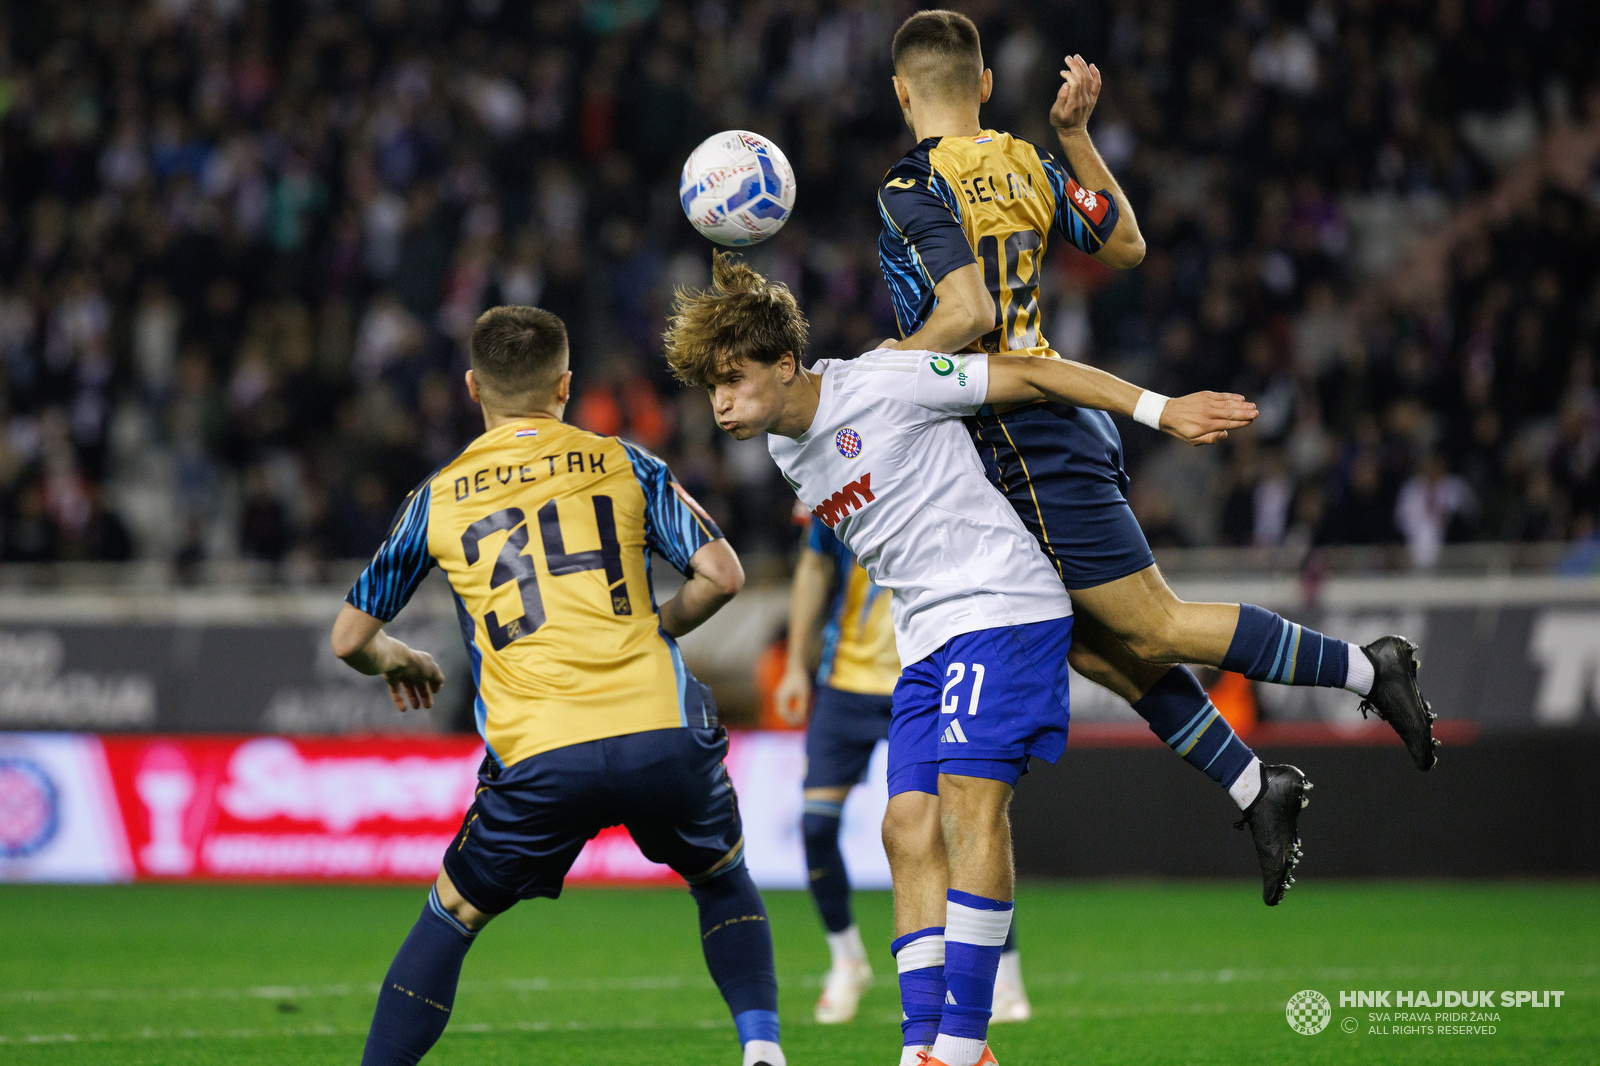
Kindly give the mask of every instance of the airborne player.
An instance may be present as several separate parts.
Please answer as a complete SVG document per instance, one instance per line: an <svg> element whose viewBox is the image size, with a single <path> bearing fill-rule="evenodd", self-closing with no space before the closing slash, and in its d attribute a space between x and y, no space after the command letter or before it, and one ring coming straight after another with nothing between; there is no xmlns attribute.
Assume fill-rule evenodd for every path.
<svg viewBox="0 0 1600 1066"><path fill-rule="evenodd" d="M1417 687L1413 645L1399 637L1384 637L1363 649L1301 627L1255 605L1184 603L1168 588L1128 503L1119 433L1108 414L1078 406L1046 402L985 406L966 423L989 480L1005 495L1072 596L1077 619L1071 656L1073 668L1128 700L1163 742L1229 792L1252 831L1263 874L1264 901L1275 906L1291 883L1299 853L1297 819L1310 783L1292 766L1264 766L1221 717L1184 663L1210 664L1266 683L1347 688L1398 731L1420 770L1435 762L1432 716ZM946 352L976 351L1058 357L1041 332L1039 293L1044 253L1053 232L1113 269L1129 269L1142 261L1144 245L1132 207L1090 140L1086 125L1101 91L1100 73L1079 56L1069 56L1050 116L1061 154L980 125L979 110L992 90L974 23L954 11L922 11L905 20L893 40L894 90L918 144L890 170L880 190L880 260L904 338L888 346ZM1159 418L1165 398L1147 392L1133 417L1149 425Z"/></svg>

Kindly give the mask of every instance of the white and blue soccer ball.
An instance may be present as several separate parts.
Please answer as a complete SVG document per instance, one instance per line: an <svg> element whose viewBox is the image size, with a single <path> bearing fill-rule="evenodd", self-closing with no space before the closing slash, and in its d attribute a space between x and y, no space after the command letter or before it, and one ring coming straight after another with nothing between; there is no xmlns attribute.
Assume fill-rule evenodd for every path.
<svg viewBox="0 0 1600 1066"><path fill-rule="evenodd" d="M777 233L790 215L795 201L796 186L793 170L781 150L768 139L747 131L729 130L706 139L688 156L680 180L680 201L688 221L704 236L723 246L744 246L758 243Z"/></svg>

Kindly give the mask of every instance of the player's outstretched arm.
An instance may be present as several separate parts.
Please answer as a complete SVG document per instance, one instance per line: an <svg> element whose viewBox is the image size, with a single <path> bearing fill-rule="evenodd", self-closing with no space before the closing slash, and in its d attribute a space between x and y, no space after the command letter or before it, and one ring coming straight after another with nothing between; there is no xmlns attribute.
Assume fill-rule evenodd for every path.
<svg viewBox="0 0 1600 1066"><path fill-rule="evenodd" d="M1237 394L1201 392L1169 400L1085 364L1057 358L1002 355L988 357L988 382L985 402L994 405L1050 400L1129 416L1193 445L1210 444L1225 439L1229 430L1247 426L1257 418L1256 406Z"/></svg>
<svg viewBox="0 0 1600 1066"><path fill-rule="evenodd" d="M354 669L366 675L382 675L389 686L391 698L399 711L432 707L434 694L443 686L444 674L430 654L411 648L383 631L383 621L345 603L332 629L331 642L334 653Z"/></svg>
<svg viewBox="0 0 1600 1066"><path fill-rule="evenodd" d="M661 629L675 638L690 632L708 619L735 596L743 586L745 575L737 555L724 537L700 546L690 559L691 577L674 597L659 608Z"/></svg>
<svg viewBox="0 0 1600 1066"><path fill-rule="evenodd" d="M1106 189L1116 198L1119 214L1114 230L1094 258L1115 269L1128 269L1138 265L1144 257L1145 245L1131 204L1090 139L1086 126L1098 99L1102 82L1097 66L1086 63L1080 55L1065 57L1066 68L1060 72L1063 82L1050 113L1051 124L1056 129L1061 148L1081 184L1087 189Z"/></svg>
<svg viewBox="0 0 1600 1066"><path fill-rule="evenodd" d="M796 567L792 588L785 672L773 695L778 716L793 727L804 724L811 694L811 655L817 639L834 577L835 565L831 556L803 545Z"/></svg>

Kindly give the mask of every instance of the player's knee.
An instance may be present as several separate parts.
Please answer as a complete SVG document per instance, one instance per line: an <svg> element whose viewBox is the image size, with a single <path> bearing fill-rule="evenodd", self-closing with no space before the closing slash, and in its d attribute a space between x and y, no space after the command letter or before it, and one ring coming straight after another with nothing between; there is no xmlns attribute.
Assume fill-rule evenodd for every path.
<svg viewBox="0 0 1600 1066"><path fill-rule="evenodd" d="M837 841L840 829L840 817L807 812L802 819L802 832L807 854L829 850Z"/></svg>
<svg viewBox="0 0 1600 1066"><path fill-rule="evenodd" d="M442 870L434 886L440 903L448 913L468 929L475 932L486 926L493 916L480 911L465 899L456 888L446 872Z"/></svg>
<svg viewBox="0 0 1600 1066"><path fill-rule="evenodd" d="M886 809L882 828L883 842L891 864L907 861L915 861L936 852L942 842L939 812L940 808L940 797L920 792L906 792L891 798Z"/></svg>
<svg viewBox="0 0 1600 1066"><path fill-rule="evenodd" d="M1138 632L1129 634L1125 641L1131 653L1140 660L1152 663L1167 663L1181 660L1179 627L1174 619L1164 614L1153 619Z"/></svg>
<svg viewBox="0 0 1600 1066"><path fill-rule="evenodd" d="M940 789L943 800L940 806L941 824L947 834L953 828L969 827L978 831L1007 823L1009 805L1013 790L1005 781L955 775L940 775Z"/></svg>

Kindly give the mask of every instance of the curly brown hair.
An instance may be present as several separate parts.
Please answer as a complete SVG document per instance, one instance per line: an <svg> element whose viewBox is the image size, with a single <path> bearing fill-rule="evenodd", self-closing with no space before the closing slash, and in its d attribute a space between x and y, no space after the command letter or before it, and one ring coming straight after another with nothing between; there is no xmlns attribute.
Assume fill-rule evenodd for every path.
<svg viewBox="0 0 1600 1066"><path fill-rule="evenodd" d="M706 290L679 289L674 295L673 310L664 338L666 358L675 377L689 386L708 388L726 380L733 365L745 359L771 365L786 353L792 353L798 363L807 341L807 323L791 291L781 283L769 281L729 252L716 252L712 266L712 285Z"/></svg>

